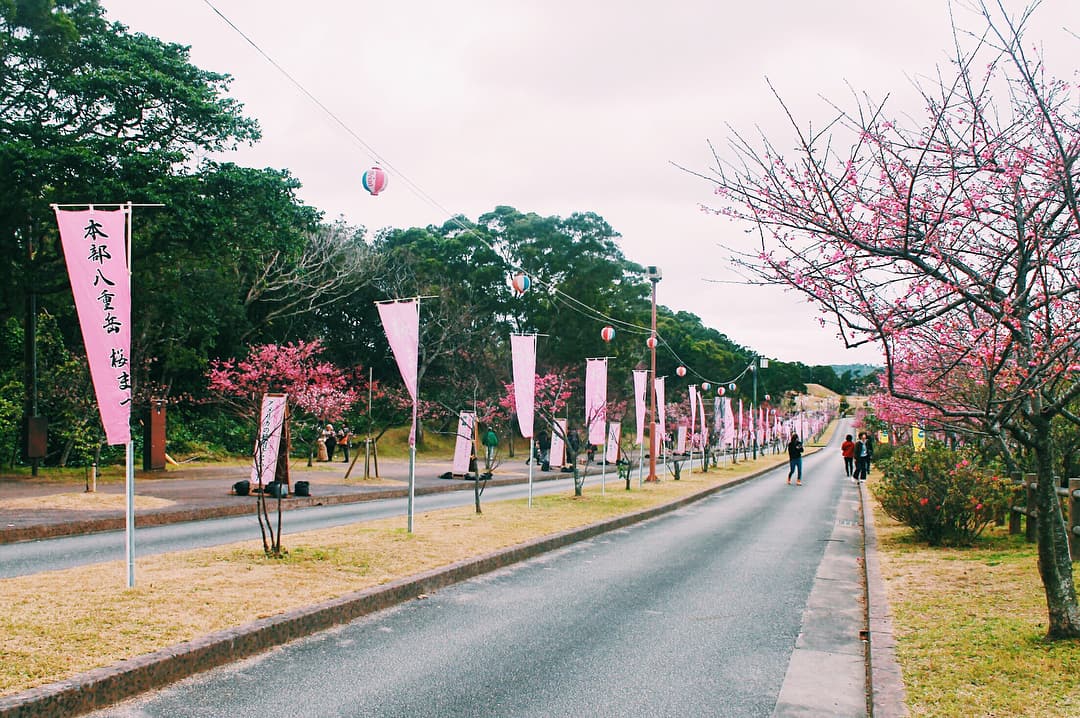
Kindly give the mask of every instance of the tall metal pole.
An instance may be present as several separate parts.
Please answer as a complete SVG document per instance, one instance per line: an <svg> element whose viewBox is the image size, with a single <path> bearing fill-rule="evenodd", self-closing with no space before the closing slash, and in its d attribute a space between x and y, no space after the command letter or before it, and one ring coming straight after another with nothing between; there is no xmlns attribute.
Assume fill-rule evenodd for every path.
<svg viewBox="0 0 1080 718"><path fill-rule="evenodd" d="M753 389L752 412L752 424L754 427L753 442L753 459L756 460L758 451L757 435L760 428L757 423L760 421L757 410L758 357L755 357L751 368L753 375Z"/></svg>
<svg viewBox="0 0 1080 718"><path fill-rule="evenodd" d="M649 382L650 406L649 417L649 442L650 450L649 473L645 480L649 482L657 482L656 465L657 440L656 431L656 332L657 319L656 297L658 277L651 278L652 288L651 313L651 368Z"/></svg>
<svg viewBox="0 0 1080 718"><path fill-rule="evenodd" d="M130 436L126 446L125 455L126 514L125 526L127 575L127 587L132 588L135 584L135 569L134 565L135 551L134 522L134 463L133 440ZM129 201L126 205L126 217L128 285L129 302L133 298L132 251L133 240L132 233L132 206ZM148 445L143 451L149 451ZM131 322L130 314L127 321ZM134 394L134 386L131 393Z"/></svg>

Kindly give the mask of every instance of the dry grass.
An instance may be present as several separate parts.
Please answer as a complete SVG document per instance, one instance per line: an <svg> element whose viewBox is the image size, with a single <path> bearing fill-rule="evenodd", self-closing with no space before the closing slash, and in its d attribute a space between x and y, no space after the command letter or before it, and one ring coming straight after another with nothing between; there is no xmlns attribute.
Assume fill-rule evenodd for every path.
<svg viewBox="0 0 1080 718"><path fill-rule="evenodd" d="M51 509L85 511L93 511L123 509L126 507L126 496L122 494L72 492L0 500L0 510L33 509ZM135 507L140 510L162 508L174 505L175 502L155 497L135 495Z"/></svg>
<svg viewBox="0 0 1080 718"><path fill-rule="evenodd" d="M778 463L776 456L657 484L626 492L621 481L608 480L606 495L600 496L599 479L590 476L582 499L566 495L537 497L531 510L523 500L486 503L480 516L470 506L417 515L413 535L406 533L402 517L285 537L288 558L277 561L265 559L258 541L138 559L136 588L124 588L124 565L119 562L0 580L5 609L0 616L0 694L15 692L294 608L301 607L546 535L659 504Z"/></svg>
<svg viewBox="0 0 1080 718"><path fill-rule="evenodd" d="M897 524L874 507L882 567L898 640L898 654L908 692L908 705L913 716L1005 716L1044 717L1080 716L1080 641L1049 643L1043 640L1046 629L1046 601L1037 571L1035 545L1024 543L1022 536L1009 537L1006 529L991 530L977 546L966 550L931 548L914 542L910 530Z"/></svg>

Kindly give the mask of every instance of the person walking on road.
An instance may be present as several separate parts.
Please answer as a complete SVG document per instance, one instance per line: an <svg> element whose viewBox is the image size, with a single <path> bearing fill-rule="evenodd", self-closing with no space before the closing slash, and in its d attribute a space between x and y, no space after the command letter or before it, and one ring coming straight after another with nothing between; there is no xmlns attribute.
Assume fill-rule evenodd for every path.
<svg viewBox="0 0 1080 718"><path fill-rule="evenodd" d="M787 478L787 482L790 486L792 476L797 471L796 485L801 485L803 444L799 438L798 434L793 432L787 447L789 458L789 473Z"/></svg>
<svg viewBox="0 0 1080 718"><path fill-rule="evenodd" d="M872 456L872 446L868 436L865 432L861 432L858 440L855 445L855 477L857 481L866 481L870 467Z"/></svg>
<svg viewBox="0 0 1080 718"><path fill-rule="evenodd" d="M846 476L852 479L854 471L855 444L852 435L848 434L841 446L842 457L844 461Z"/></svg>

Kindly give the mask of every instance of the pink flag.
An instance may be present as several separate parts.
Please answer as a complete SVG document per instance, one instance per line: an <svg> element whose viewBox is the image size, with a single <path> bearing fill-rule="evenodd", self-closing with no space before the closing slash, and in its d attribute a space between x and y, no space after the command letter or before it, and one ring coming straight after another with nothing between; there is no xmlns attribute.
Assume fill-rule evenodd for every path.
<svg viewBox="0 0 1080 718"><path fill-rule="evenodd" d="M376 303L387 338L403 380L413 402L413 413L409 441L409 446L415 446L418 402L418 359L419 337L419 301L415 299L406 301L382 302Z"/></svg>
<svg viewBox="0 0 1080 718"><path fill-rule="evenodd" d="M741 444L744 434L744 430L743 403L740 397L738 407L738 437Z"/></svg>
<svg viewBox="0 0 1080 718"><path fill-rule="evenodd" d="M724 415L723 438L722 440L725 445L735 445L736 441L736 436L734 414L730 398L724 396L723 401L723 411Z"/></svg>
<svg viewBox="0 0 1080 718"><path fill-rule="evenodd" d="M643 437L646 415L646 393L648 370L634 370L633 375L635 399L636 427L636 444L641 445L643 441Z"/></svg>
<svg viewBox="0 0 1080 718"><path fill-rule="evenodd" d="M519 427L523 437L529 438L533 436L534 421L536 349L536 335L525 335L511 334L511 344L515 403Z"/></svg>
<svg viewBox="0 0 1080 718"><path fill-rule="evenodd" d="M549 456L549 463L554 466L562 466L566 463L564 438L567 430L567 419L555 419L556 429L552 432L550 453Z"/></svg>
<svg viewBox="0 0 1080 718"><path fill-rule="evenodd" d="M660 437L666 437L666 420L665 397L665 377L660 377L655 379L654 383L656 396L657 407L659 415Z"/></svg>
<svg viewBox="0 0 1080 718"><path fill-rule="evenodd" d="M276 472L287 402L287 394L264 394L261 405L259 431L253 461L252 471L250 479L251 483L264 486L275 480Z"/></svg>
<svg viewBox="0 0 1080 718"><path fill-rule="evenodd" d="M474 438L474 429L476 421L475 414L469 411L460 411L459 416L459 422L456 436L455 449L452 465L452 474L463 475L468 473L472 454Z"/></svg>
<svg viewBox="0 0 1080 718"><path fill-rule="evenodd" d="M589 443L599 446L605 443L606 406L607 388L607 358L587 359L585 386L585 406L587 434Z"/></svg>
<svg viewBox="0 0 1080 718"><path fill-rule="evenodd" d="M99 210L65 211L57 208L55 211L92 379L108 444L127 444L130 440L131 369L130 363L131 311L130 277L127 264L125 234L126 210L103 211Z"/></svg>
<svg viewBox="0 0 1080 718"><path fill-rule="evenodd" d="M691 437L694 435L696 427L697 407L697 385L690 385L688 388L690 408L690 431ZM693 446L693 442L691 439L691 447Z"/></svg>
<svg viewBox="0 0 1080 718"><path fill-rule="evenodd" d="M709 433L706 418L706 414L704 396L702 396L699 403L701 434L701 445L703 449L708 446L708 439Z"/></svg>

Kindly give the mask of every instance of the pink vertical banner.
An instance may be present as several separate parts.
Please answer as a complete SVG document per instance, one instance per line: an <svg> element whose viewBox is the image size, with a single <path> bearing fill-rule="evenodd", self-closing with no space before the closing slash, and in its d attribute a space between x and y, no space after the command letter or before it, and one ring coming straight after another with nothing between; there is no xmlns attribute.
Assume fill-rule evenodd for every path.
<svg viewBox="0 0 1080 718"><path fill-rule="evenodd" d="M585 386L585 404L586 422L588 442L599 447L605 440L607 381L607 358L598 359L587 359Z"/></svg>
<svg viewBox="0 0 1080 718"><path fill-rule="evenodd" d="M621 422L610 422L608 425L608 431L606 447L605 459L607 463L616 463L619 458L619 443L621 436Z"/></svg>
<svg viewBox="0 0 1080 718"><path fill-rule="evenodd" d="M54 208L97 401L108 445L126 444L130 441L131 371L131 292L126 243L126 210L103 211L99 210L68 211Z"/></svg>
<svg viewBox="0 0 1080 718"><path fill-rule="evenodd" d="M665 386L665 377L659 377L654 380L657 408L659 415L660 437L666 437L666 431Z"/></svg>
<svg viewBox="0 0 1080 718"><path fill-rule="evenodd" d="M648 370L634 370L633 375L635 402L636 430L636 437L635 444L640 445L643 443L643 436L646 418L646 399L648 375Z"/></svg>
<svg viewBox="0 0 1080 718"><path fill-rule="evenodd" d="M511 334L512 365L515 403L519 427L523 437L529 438L533 437L535 402L536 335L525 335Z"/></svg>
<svg viewBox="0 0 1080 718"><path fill-rule="evenodd" d="M690 410L690 435L693 437L696 427L697 405L698 401L697 389L697 385L691 385L688 387ZM691 437L691 448L693 448L693 440Z"/></svg>
<svg viewBox="0 0 1080 718"><path fill-rule="evenodd" d="M739 443L742 443L745 428L744 424L743 407L742 399L740 397L738 405L738 435Z"/></svg>
<svg viewBox="0 0 1080 718"><path fill-rule="evenodd" d="M736 437L734 415L730 398L725 397L723 400L723 435L722 442L727 445L734 445L736 441Z"/></svg>
<svg viewBox="0 0 1080 718"><path fill-rule="evenodd" d="M419 308L419 300L382 302L376 303L386 336L403 380L413 402L412 421L409 438L409 445L415 447L417 423L418 393Z"/></svg>
<svg viewBox="0 0 1080 718"><path fill-rule="evenodd" d="M709 432L706 420L706 414L704 398L703 396L702 399L699 403L701 434L701 446L703 449L708 446L708 440Z"/></svg>
<svg viewBox="0 0 1080 718"><path fill-rule="evenodd" d="M259 428L259 432L256 443L250 480L253 484L265 486L275 480L277 464L287 404L287 394L264 394L261 404Z"/></svg>
<svg viewBox="0 0 1080 718"><path fill-rule="evenodd" d="M564 466L566 462L565 451L565 443L564 438L567 431L567 420L563 419L558 419L554 422L557 428L552 432L550 453L549 456L549 463L554 466Z"/></svg>
<svg viewBox="0 0 1080 718"><path fill-rule="evenodd" d="M474 445L476 417L474 413L469 411L460 411L459 416L459 422L456 435L455 450L452 466L452 475L463 475L468 474Z"/></svg>

